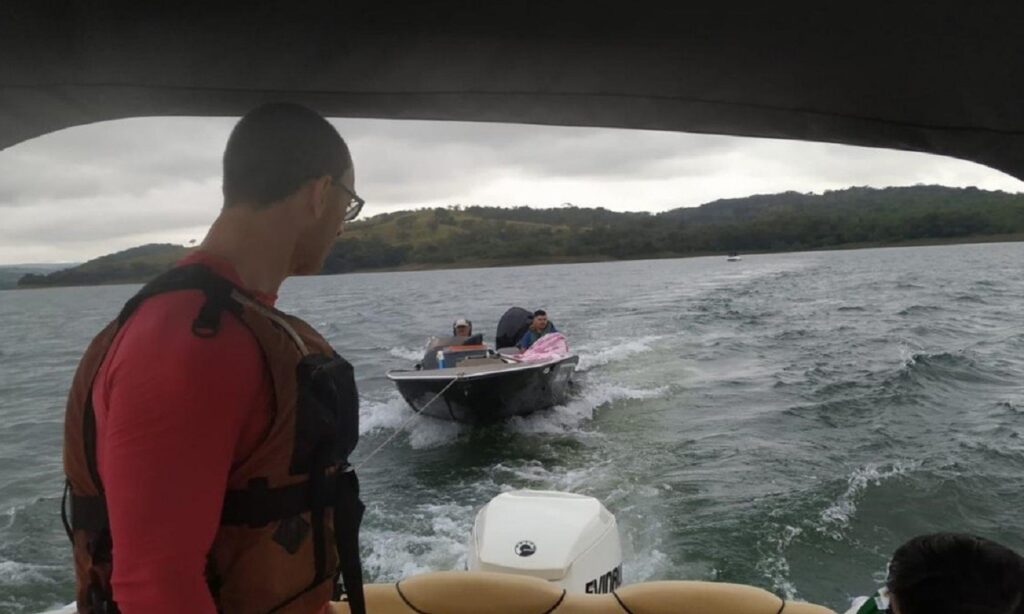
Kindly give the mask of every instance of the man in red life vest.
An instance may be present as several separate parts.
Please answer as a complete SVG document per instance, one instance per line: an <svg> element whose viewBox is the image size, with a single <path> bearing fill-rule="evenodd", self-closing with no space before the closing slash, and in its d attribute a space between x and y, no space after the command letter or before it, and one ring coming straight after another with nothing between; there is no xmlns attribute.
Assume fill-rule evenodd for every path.
<svg viewBox="0 0 1024 614"><path fill-rule="evenodd" d="M198 249L141 290L87 348L72 385L65 421L66 527L73 542L79 611L89 613L319 613L340 593L338 578L343 579L352 611L364 611L357 530L363 511L355 475L347 461L358 437L358 399L352 369L309 324L273 308L280 285L289 276L317 273L344 224L358 216L364 201L355 194L353 164L346 144L330 123L309 108L279 102L262 106L243 117L232 131L223 157L223 208Z"/></svg>

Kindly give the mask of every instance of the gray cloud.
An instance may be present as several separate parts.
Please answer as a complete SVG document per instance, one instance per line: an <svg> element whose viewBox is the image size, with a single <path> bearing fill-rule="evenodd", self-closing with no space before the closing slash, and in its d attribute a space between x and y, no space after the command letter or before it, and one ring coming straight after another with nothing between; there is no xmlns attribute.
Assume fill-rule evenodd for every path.
<svg viewBox="0 0 1024 614"><path fill-rule="evenodd" d="M88 125L53 133L0 152L0 207L20 206L47 201L127 194L135 195L182 180L202 180L220 175L220 156L233 120L200 118L162 118L158 119L134 119Z"/></svg>
<svg viewBox="0 0 1024 614"><path fill-rule="evenodd" d="M932 183L1021 191L1024 183L980 165L930 155L813 143L647 131L453 122L336 119L332 121L350 144L356 164L357 190L368 200L368 214L406 208L455 204L554 206L567 201L578 205L654 211L701 204L715 199L789 190L807 192L861 185L881 186ZM83 260L146 241L181 242L200 237L220 207L220 158L234 118L146 118L81 126L41 137L0 152L0 263L52 260Z"/></svg>

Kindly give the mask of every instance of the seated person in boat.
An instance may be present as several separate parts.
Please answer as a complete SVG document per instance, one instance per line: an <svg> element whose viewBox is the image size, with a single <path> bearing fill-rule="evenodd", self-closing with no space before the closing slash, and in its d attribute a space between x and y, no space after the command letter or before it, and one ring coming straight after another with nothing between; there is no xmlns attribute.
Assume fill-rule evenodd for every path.
<svg viewBox="0 0 1024 614"><path fill-rule="evenodd" d="M517 343L517 347L523 352L527 349L543 336L550 333L558 332L553 323L549 320L545 311L541 309L534 311L530 327Z"/></svg>
<svg viewBox="0 0 1024 614"><path fill-rule="evenodd" d="M468 337L472 336L472 322L465 318L459 318L453 323L452 332L453 336L460 337Z"/></svg>
<svg viewBox="0 0 1024 614"><path fill-rule="evenodd" d="M436 338L428 345L478 345L483 343L483 333L474 334L473 329L472 322L465 318L459 318L452 323L452 338Z"/></svg>
<svg viewBox="0 0 1024 614"><path fill-rule="evenodd" d="M983 538L965 534L939 533L912 538L897 549L890 560L886 586L871 597L857 599L847 614L965 614L969 613L1024 614L1024 557L1004 546Z"/></svg>

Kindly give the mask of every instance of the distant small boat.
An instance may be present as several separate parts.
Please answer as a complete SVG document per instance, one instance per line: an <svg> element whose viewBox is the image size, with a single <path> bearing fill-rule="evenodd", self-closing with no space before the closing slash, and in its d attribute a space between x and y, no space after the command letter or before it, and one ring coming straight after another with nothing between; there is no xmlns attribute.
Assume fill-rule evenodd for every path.
<svg viewBox="0 0 1024 614"><path fill-rule="evenodd" d="M742 259L737 253L733 252L728 254L727 259L728 262L737 262L742 260Z"/></svg>

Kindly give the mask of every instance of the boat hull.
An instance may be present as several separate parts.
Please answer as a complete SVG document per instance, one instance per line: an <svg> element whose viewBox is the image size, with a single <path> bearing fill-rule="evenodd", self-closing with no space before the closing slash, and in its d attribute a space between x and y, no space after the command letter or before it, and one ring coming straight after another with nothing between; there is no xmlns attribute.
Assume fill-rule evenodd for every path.
<svg viewBox="0 0 1024 614"><path fill-rule="evenodd" d="M396 384L400 393L409 405L416 411L435 418L469 424L486 424L500 421L513 416L525 415L563 403L572 386L572 376L578 361L578 356L570 356L559 360L532 365L519 365L515 368L496 370L492 372L469 372L457 368L412 372L393 372L388 375Z"/></svg>

